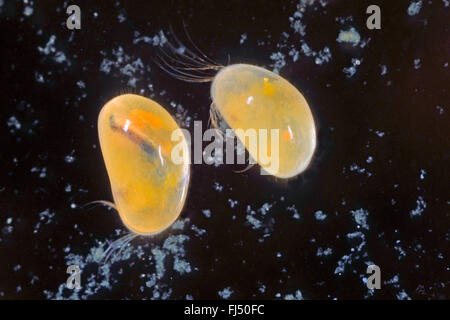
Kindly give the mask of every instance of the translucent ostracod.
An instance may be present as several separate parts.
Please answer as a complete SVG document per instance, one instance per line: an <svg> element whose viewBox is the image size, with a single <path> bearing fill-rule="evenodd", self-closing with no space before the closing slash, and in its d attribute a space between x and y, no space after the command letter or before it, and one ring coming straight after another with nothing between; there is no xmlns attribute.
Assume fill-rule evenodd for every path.
<svg viewBox="0 0 450 320"><path fill-rule="evenodd" d="M142 235L157 233L163 230L172 224L180 214L185 202L189 183L190 169L188 152L183 153L184 161L176 163L171 159L172 149L181 141L171 141L172 132L180 128L170 114L156 102L138 95L126 94L115 97L104 105L98 119L98 130L100 143L104 161L107 169L115 205L125 226L133 232ZM188 151L186 139L182 135L182 142Z"/></svg>
<svg viewBox="0 0 450 320"><path fill-rule="evenodd" d="M280 76L263 68L246 64L234 64L222 68L213 79L211 91L213 114L216 114L225 121L228 126L235 130L236 135L240 141L247 149L249 153L267 173L280 178L289 178L297 175L305 170L311 161L316 145L316 130L313 116L305 97L292 84ZM245 131L253 128L259 136L260 129L267 129L267 143L266 150L262 150L259 144L256 148L251 148L249 139L245 139ZM278 166L274 166L261 158L265 151L274 159L278 156ZM277 140L272 141L270 133L272 129L278 129L278 136ZM278 143L278 154L270 154L273 143Z"/></svg>

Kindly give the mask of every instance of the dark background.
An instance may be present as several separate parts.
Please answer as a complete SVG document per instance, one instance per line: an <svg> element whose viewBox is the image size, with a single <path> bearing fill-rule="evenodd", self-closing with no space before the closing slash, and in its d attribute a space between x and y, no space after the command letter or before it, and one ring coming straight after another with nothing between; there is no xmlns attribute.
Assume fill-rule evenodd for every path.
<svg viewBox="0 0 450 320"><path fill-rule="evenodd" d="M5 0L0 9L0 24L2 64L0 106L0 299L42 299L46 298L217 299L224 288L230 288L230 298L283 299L300 292L304 299L450 299L449 121L449 34L450 8L442 1L424 1L419 14L410 17L407 12L410 1L329 1L325 7L319 1L305 7L301 20L306 26L305 36L295 32L289 19L297 10L298 1L35 1L30 4ZM285 182L259 175L258 167L239 175L229 166L193 165L188 197L181 218L185 227L172 229L152 238L139 238L131 243L131 255L108 265L108 276L92 258L92 250L118 238L126 232L117 214L102 207L86 208L83 204L100 199L113 200L98 143L96 122L101 105L120 93L133 92L152 98L170 111L192 132L192 120L208 121L210 84L184 83L159 70L154 61L158 48L144 41L132 41L143 36L153 37L163 30L167 35L171 25L178 36L186 41L183 22L196 45L222 64L244 62L273 69L272 53L283 52L286 64L279 72L302 92L311 106L318 129L318 146L312 165L303 175ZM317 51L328 45L332 54L331 61L320 65L301 51L296 62L287 54L292 47L300 51L301 40ZM82 261L82 289L75 293L65 288L66 268L73 260ZM382 289L371 293L363 283L367 265L373 263L381 267ZM365 10L369 4L379 4L382 16L382 30L367 30ZM82 13L81 30L68 31L65 25L67 5L78 4ZM336 42L339 31L354 27L368 44L363 47ZM152 286L146 284L156 273L155 248L165 252L164 273ZM178 253L163 247L169 236L188 236ZM350 66L352 57L362 60L353 77L347 77L342 68ZM127 75L120 68L140 58L144 66ZM174 266L178 257L190 264L190 272L180 274ZM368 230L358 224L352 212L366 212ZM108 73L100 70L104 58L116 62ZM261 222L261 228L253 228L248 221L249 214ZM53 52L42 50L54 34ZM319 209L328 216L324 221L314 218ZM331 254L320 257L319 250L331 248ZM23 14L26 6L34 8L30 16ZM261 209L266 202L272 206L266 213ZM335 18L353 16L342 23ZM122 60L117 56L119 46L123 51ZM343 260L345 269L335 272ZM61 51L67 58L58 63ZM382 75L381 65L386 65L387 73ZM210 219L201 212L210 209ZM300 218L294 218L293 204ZM137 78L134 88L128 81ZM239 43L244 32L248 39ZM238 201L233 208L229 200Z"/></svg>

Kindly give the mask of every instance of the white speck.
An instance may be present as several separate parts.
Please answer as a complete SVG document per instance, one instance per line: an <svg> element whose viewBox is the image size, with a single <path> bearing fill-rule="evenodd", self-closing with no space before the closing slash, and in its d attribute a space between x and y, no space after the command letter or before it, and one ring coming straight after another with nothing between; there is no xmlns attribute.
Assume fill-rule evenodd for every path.
<svg viewBox="0 0 450 320"><path fill-rule="evenodd" d="M164 166L164 158L162 156L162 152L161 145L159 145L158 148L158 152L160 160L162 166Z"/></svg>
<svg viewBox="0 0 450 320"><path fill-rule="evenodd" d="M127 119L125 124L123 128L124 131L127 132L129 128L130 122L131 124L130 120Z"/></svg>
<svg viewBox="0 0 450 320"><path fill-rule="evenodd" d="M352 210L350 211L356 223L363 228L368 230L369 228L368 224L367 223L367 218L369 213L363 209L360 209L356 210Z"/></svg>
<svg viewBox="0 0 450 320"><path fill-rule="evenodd" d="M77 86L82 89L86 88L85 87L85 83L81 80L80 79L77 83Z"/></svg>
<svg viewBox="0 0 450 320"><path fill-rule="evenodd" d="M411 2L407 10L408 14L408 15L412 16L418 14L420 12L422 5L422 1L420 0L419 1L415 1Z"/></svg>
<svg viewBox="0 0 450 320"><path fill-rule="evenodd" d="M261 228L262 224L260 220L257 219L250 215L247 215L246 217L247 221L251 224L253 229L257 229Z"/></svg>
<svg viewBox="0 0 450 320"><path fill-rule="evenodd" d="M381 138L382 137L385 135L385 132L379 131L380 130L376 130L375 133L377 136Z"/></svg>
<svg viewBox="0 0 450 320"><path fill-rule="evenodd" d="M357 69L355 68L361 64L361 60L354 58L352 58L352 65L348 67L344 67L343 70L344 74L349 78L353 76L356 72Z"/></svg>
<svg viewBox="0 0 450 320"><path fill-rule="evenodd" d="M228 199L228 201L230 205L231 208L234 208L238 203L238 201L236 200Z"/></svg>
<svg viewBox="0 0 450 320"><path fill-rule="evenodd" d="M223 190L223 186L218 183L219 182L214 182L213 188L217 191L220 192Z"/></svg>
<svg viewBox="0 0 450 320"><path fill-rule="evenodd" d="M315 212L315 216L316 220L322 221L327 218L327 215L325 214L320 210L319 210Z"/></svg>
<svg viewBox="0 0 450 320"><path fill-rule="evenodd" d="M242 33L240 40L240 44L243 44L247 39L247 35L245 32L243 35Z"/></svg>
<svg viewBox="0 0 450 320"><path fill-rule="evenodd" d="M33 8L28 6L27 5L24 9L23 14L26 16L31 16L33 13Z"/></svg>
<svg viewBox="0 0 450 320"><path fill-rule="evenodd" d="M181 259L177 256L175 256L174 261L174 265L173 267L175 271L176 271L180 274L190 273L191 271L191 267L189 263L190 262L184 261L186 260Z"/></svg>
<svg viewBox="0 0 450 320"><path fill-rule="evenodd" d="M293 212L293 218L298 220L299 218L300 220L300 215L298 211L295 206L296 205L292 205L287 207L286 206L286 210L292 212Z"/></svg>
<svg viewBox="0 0 450 320"><path fill-rule="evenodd" d="M295 293L295 295L291 294L285 295L284 299L287 300L303 300L303 298L302 294L300 290L297 290Z"/></svg>
<svg viewBox="0 0 450 320"><path fill-rule="evenodd" d="M288 125L289 138L292 139L293 139L293 134L290 126Z"/></svg>
<svg viewBox="0 0 450 320"><path fill-rule="evenodd" d="M218 295L223 299L229 299L233 292L233 290L229 287L227 287L222 290L218 292Z"/></svg>
<svg viewBox="0 0 450 320"><path fill-rule="evenodd" d="M249 105L253 102L254 98L253 96L249 96L247 100L247 105Z"/></svg>
<svg viewBox="0 0 450 320"><path fill-rule="evenodd" d="M420 179L423 180L424 180L426 173L426 171L422 169L420 171Z"/></svg>
<svg viewBox="0 0 450 320"><path fill-rule="evenodd" d="M68 154L65 158L65 162L68 163L73 163L75 161L75 157L71 154L69 156Z"/></svg>
<svg viewBox="0 0 450 320"><path fill-rule="evenodd" d="M421 60L419 57L418 59L414 59L414 67L416 70L420 68L421 66Z"/></svg>
<svg viewBox="0 0 450 320"><path fill-rule="evenodd" d="M331 255L333 251L331 248L327 248L324 250L323 248L319 247L316 254L318 257L327 256Z"/></svg>
<svg viewBox="0 0 450 320"><path fill-rule="evenodd" d="M299 56L299 51L297 49L293 48L289 51L289 56L291 56L294 63L295 62L298 60Z"/></svg>
<svg viewBox="0 0 450 320"><path fill-rule="evenodd" d="M277 74L278 74L281 69L286 65L285 59L285 55L283 53L279 52L275 53L272 53L272 55L270 57L271 60L275 62L271 65L273 68L273 72Z"/></svg>
<svg viewBox="0 0 450 320"><path fill-rule="evenodd" d="M398 300L411 300L411 299L407 293L403 290L399 292L396 296Z"/></svg>
<svg viewBox="0 0 450 320"><path fill-rule="evenodd" d="M11 116L8 120L7 123L8 127L15 127L15 129L19 130L21 128L21 124L15 116Z"/></svg>
<svg viewBox="0 0 450 320"><path fill-rule="evenodd" d="M202 213L208 218L212 217L211 216L211 211L208 209L204 209L206 210L202 210Z"/></svg>
<svg viewBox="0 0 450 320"><path fill-rule="evenodd" d="M421 216L427 206L425 201L424 200L422 196L419 196L417 200L416 201L416 208L409 212L411 217L417 216Z"/></svg>
<svg viewBox="0 0 450 320"><path fill-rule="evenodd" d="M355 28L354 29L353 27L346 31L341 30L339 33L338 37L336 40L337 42L342 43L349 43L355 46L359 44L361 38L359 33L357 32Z"/></svg>

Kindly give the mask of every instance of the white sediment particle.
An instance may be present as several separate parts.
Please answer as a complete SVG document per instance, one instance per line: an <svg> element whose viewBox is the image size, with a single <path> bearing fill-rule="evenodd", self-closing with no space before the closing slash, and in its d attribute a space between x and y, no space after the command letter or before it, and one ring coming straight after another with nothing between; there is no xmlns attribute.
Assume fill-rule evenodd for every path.
<svg viewBox="0 0 450 320"><path fill-rule="evenodd" d="M233 293L234 291L230 288L232 287L227 287L223 289L224 290L218 291L218 293L219 297L223 299L229 299Z"/></svg>
<svg viewBox="0 0 450 320"><path fill-rule="evenodd" d="M385 132L379 130L375 130L375 132L373 129L369 129L370 132L374 132L378 137L382 138L385 134Z"/></svg>
<svg viewBox="0 0 450 320"><path fill-rule="evenodd" d="M201 237L207 233L208 232L204 229L202 229L196 226L197 225L192 225L191 228L191 230L195 232L195 234L197 237Z"/></svg>
<svg viewBox="0 0 450 320"><path fill-rule="evenodd" d="M26 16L30 16L32 15L34 10L33 11L33 7L27 6L25 6L23 13Z"/></svg>
<svg viewBox="0 0 450 320"><path fill-rule="evenodd" d="M399 292L396 296L398 300L411 300L411 299L407 293L403 290Z"/></svg>
<svg viewBox="0 0 450 320"><path fill-rule="evenodd" d="M139 32L135 32L134 37L135 35L135 39L133 40L133 44L137 44L141 42L155 46L163 46L167 41L167 39L164 34L163 31L158 31L160 32L152 37L144 36L140 36Z"/></svg>
<svg viewBox="0 0 450 320"><path fill-rule="evenodd" d="M353 21L353 18L350 14L349 16L341 17L336 17L335 20L340 23L342 24L346 24L345 23Z"/></svg>
<svg viewBox="0 0 450 320"><path fill-rule="evenodd" d="M253 229L257 229L261 228L262 224L261 221L255 218L251 215L247 215L246 217L247 221L251 224Z"/></svg>
<svg viewBox="0 0 450 320"><path fill-rule="evenodd" d="M188 218L184 219L180 219L173 223L171 228L175 230L183 230L185 226L185 224L189 222L191 220Z"/></svg>
<svg viewBox="0 0 450 320"><path fill-rule="evenodd" d="M380 65L381 69L381 73L379 73L383 76L387 74L387 66L385 65Z"/></svg>
<svg viewBox="0 0 450 320"><path fill-rule="evenodd" d="M371 156L369 156L366 160L367 163L372 163L373 161L373 157Z"/></svg>
<svg viewBox="0 0 450 320"><path fill-rule="evenodd" d="M324 249L321 247L319 247L316 254L318 257L327 256L331 255L333 251L331 248L328 248Z"/></svg>
<svg viewBox="0 0 450 320"><path fill-rule="evenodd" d="M289 18L291 27L294 31L296 33L300 34L301 36L305 36L306 32L305 33L306 27L306 25L302 23L301 19L303 16L301 12L297 11L296 11L293 16Z"/></svg>
<svg viewBox="0 0 450 320"><path fill-rule="evenodd" d="M88 275L86 281L84 281L81 289L76 289L68 293L66 287L66 282L62 283L58 288L58 292L51 292L44 289L44 293L48 299L85 299L95 294L100 290L105 289L111 290L111 262L129 259L133 250L132 251L132 246L125 247L120 254L113 255L110 262L99 264L105 256L105 250L113 241L108 241L104 243L99 242L94 246L90 248L90 252L85 256L83 256L71 253L67 254L65 258L67 266L72 265L77 265L81 270L85 270L86 264L95 263L99 265L96 273L92 273ZM133 252L142 257L142 248L140 246Z"/></svg>
<svg viewBox="0 0 450 320"><path fill-rule="evenodd" d="M77 83L77 85L80 89L84 89L86 86L85 84L82 80L78 80L80 81L77 81L76 85Z"/></svg>
<svg viewBox="0 0 450 320"><path fill-rule="evenodd" d="M262 215L266 215L270 209L271 209L272 205L268 203L264 203L261 208L258 209L258 213L259 211Z"/></svg>
<svg viewBox="0 0 450 320"><path fill-rule="evenodd" d="M355 239L360 241L359 245L355 248L352 248L350 254L342 256L339 260L336 268L335 269L334 273L340 275L345 271L345 265L351 265L354 260L362 259L360 258L368 255L363 250L366 244L365 240L365 236L363 232L359 231L355 231L355 232L346 234L348 239L354 241Z"/></svg>
<svg viewBox="0 0 450 320"><path fill-rule="evenodd" d="M286 209L288 212L292 212L293 214L293 218L296 219L300 219L300 215L294 204L293 205L286 207Z"/></svg>
<svg viewBox="0 0 450 320"><path fill-rule="evenodd" d="M420 68L421 66L421 59L419 58L415 59L414 60L414 67L416 70Z"/></svg>
<svg viewBox="0 0 450 320"><path fill-rule="evenodd" d="M50 209L47 209L39 213L40 222L47 224L51 223L52 222L52 218L54 218L55 214L56 213L50 212Z"/></svg>
<svg viewBox="0 0 450 320"><path fill-rule="evenodd" d="M290 25L294 32L298 34L303 38L306 34L306 25L303 21L303 15L307 7L313 5L315 1L301 1L297 6L297 11L294 12L293 16L289 17ZM331 60L331 53L330 48L326 46L322 49L318 51L315 51L310 48L304 39L300 39L301 47L301 51L306 56L310 57L314 57L314 62L318 65L322 65L322 64ZM294 63L298 58L298 50L291 50L288 55L292 56ZM321 1L320 4L324 7L327 5Z"/></svg>
<svg viewBox="0 0 450 320"><path fill-rule="evenodd" d="M360 35L355 28L352 27L348 30L340 30L338 37L336 41L340 43L349 43L353 45L351 46L357 46L359 43L361 39Z"/></svg>
<svg viewBox="0 0 450 320"><path fill-rule="evenodd" d="M354 163L351 166L350 164L349 170L352 172L356 172L360 174L364 174L364 173L369 177L373 176L372 175L372 173L371 173L364 168L363 168L358 165Z"/></svg>
<svg viewBox="0 0 450 320"><path fill-rule="evenodd" d="M387 284L391 284L395 286L395 285L399 283L399 279L398 275L394 275L394 277L393 278L388 280L383 283Z"/></svg>
<svg viewBox="0 0 450 320"><path fill-rule="evenodd" d="M368 211L367 211L363 209L360 209L356 210L352 210L350 211L356 223L363 228L367 230L369 229L369 227L367 223Z"/></svg>
<svg viewBox="0 0 450 320"><path fill-rule="evenodd" d="M273 68L273 72L278 74L281 69L282 68L286 65L285 56L284 54L280 52L272 53L272 54L270 57L270 58L273 62L273 64L271 65Z"/></svg>
<svg viewBox="0 0 450 320"><path fill-rule="evenodd" d="M397 240L396 243L398 245L394 246L394 251L395 249L398 253L398 260L400 260L406 256L406 253L400 245L399 246L400 240Z"/></svg>
<svg viewBox="0 0 450 320"><path fill-rule="evenodd" d="M213 189L219 192L221 192L223 190L223 186L218 183L219 182L214 182Z"/></svg>
<svg viewBox="0 0 450 320"><path fill-rule="evenodd" d="M425 179L426 171L423 169L421 169L420 172L420 179L423 180Z"/></svg>
<svg viewBox="0 0 450 320"><path fill-rule="evenodd" d="M185 241L189 239L189 237L185 235L170 235L165 241L163 245L163 248L171 253L175 255L179 254L184 255L184 249L182 245Z"/></svg>
<svg viewBox="0 0 450 320"><path fill-rule="evenodd" d="M296 290L295 294L291 294L285 295L284 300L303 300L303 298L302 294L300 290Z"/></svg>
<svg viewBox="0 0 450 320"><path fill-rule="evenodd" d="M75 161L75 157L73 155L73 151L72 153L66 156L65 158L65 162L68 163L73 163Z"/></svg>
<svg viewBox="0 0 450 320"><path fill-rule="evenodd" d="M174 270L181 274L183 274L191 272L191 267L189 263L189 262L186 261L177 256L175 256L174 261L174 267L173 265Z"/></svg>
<svg viewBox="0 0 450 320"><path fill-rule="evenodd" d="M295 62L298 60L299 56L299 51L297 49L293 48L289 51L289 56L291 56L294 63Z"/></svg>
<svg viewBox="0 0 450 320"><path fill-rule="evenodd" d="M151 251L155 259L156 263L156 273L158 278L161 279L164 275L165 271L164 260L166 256L166 253L160 249L159 248L155 248Z"/></svg>
<svg viewBox="0 0 450 320"><path fill-rule="evenodd" d="M412 1L409 6L407 10L408 14L408 15L412 16L418 14L420 12L422 5L422 0L418 0L420 1Z"/></svg>
<svg viewBox="0 0 450 320"><path fill-rule="evenodd" d="M238 204L238 200L236 200L228 199L228 202L231 208L233 208Z"/></svg>
<svg viewBox="0 0 450 320"><path fill-rule="evenodd" d="M39 177L41 178L45 178L46 176L47 169L45 167L41 168L37 167L32 167L30 171L33 173L39 173Z"/></svg>
<svg viewBox="0 0 450 320"><path fill-rule="evenodd" d="M122 13L119 13L117 17L120 24L121 23L122 23L126 21L126 16L124 12L120 12Z"/></svg>
<svg viewBox="0 0 450 320"><path fill-rule="evenodd" d="M65 54L61 51L56 51L55 44L56 40L56 36L55 35L51 35L45 46L45 47L38 46L38 51L45 56L51 56L54 61L58 63L62 63L64 62L68 65L70 65L70 61L67 59Z"/></svg>
<svg viewBox="0 0 450 320"><path fill-rule="evenodd" d="M315 216L316 220L320 221L324 221L322 220L326 219L327 215L325 214L320 210L319 210L315 212Z"/></svg>
<svg viewBox="0 0 450 320"><path fill-rule="evenodd" d="M265 293L266 289L266 285L262 284L264 283L259 283L258 290L260 293Z"/></svg>
<svg viewBox="0 0 450 320"><path fill-rule="evenodd" d="M247 33L243 33L241 36L240 40L240 44L243 44L247 39Z"/></svg>
<svg viewBox="0 0 450 320"><path fill-rule="evenodd" d="M361 60L360 59L352 58L352 65L348 67L344 67L343 70L344 74L349 78L353 76L356 72L357 71L357 67L361 64Z"/></svg>
<svg viewBox="0 0 450 320"><path fill-rule="evenodd" d="M437 107L436 105L436 108L438 111L441 116L444 112L444 108L443 107L438 105Z"/></svg>
<svg viewBox="0 0 450 320"><path fill-rule="evenodd" d="M56 52L54 56L54 60L58 63L63 63L61 62L67 61L66 57L64 53L60 51L59 51L57 52Z"/></svg>
<svg viewBox="0 0 450 320"><path fill-rule="evenodd" d="M330 47L325 47L317 53L314 55L316 56L314 60L317 65L321 65L325 62L329 62L331 59L331 52L329 48Z"/></svg>
<svg viewBox="0 0 450 320"><path fill-rule="evenodd" d="M7 121L7 125L8 127L12 127L18 130L21 129L21 124L15 116L11 116Z"/></svg>
<svg viewBox="0 0 450 320"><path fill-rule="evenodd" d="M419 196L417 200L416 201L416 208L410 211L410 216L412 217L417 216L421 216L427 206L422 196Z"/></svg>
<svg viewBox="0 0 450 320"><path fill-rule="evenodd" d="M212 217L211 216L211 210L207 209L203 209L205 210L202 210L202 213L208 218Z"/></svg>
<svg viewBox="0 0 450 320"><path fill-rule="evenodd" d="M351 257L347 255L345 255L341 257L341 258L338 262L338 264L334 271L334 274L338 274L338 275L342 274L345 270L345 266L346 264L350 264L352 261Z"/></svg>
<svg viewBox="0 0 450 320"><path fill-rule="evenodd" d="M150 71L149 67L146 68L140 58L133 59L133 58L124 52L123 48L120 45L117 49L113 49L112 53L115 59L116 60L111 60L105 57L102 61L100 65L99 70L104 73L107 74L114 70L124 76L128 77L127 85L134 87L136 87L136 82L142 79L146 72ZM101 50L102 56L107 54Z"/></svg>
<svg viewBox="0 0 450 320"><path fill-rule="evenodd" d="M48 42L46 43L45 47L42 47L38 46L38 50L41 54L48 55L55 52L56 50L54 46L56 38L56 36L55 35L51 35L49 38Z"/></svg>
<svg viewBox="0 0 450 320"><path fill-rule="evenodd" d="M35 74L35 78L38 83L44 83L45 80L42 74L36 71Z"/></svg>
<svg viewBox="0 0 450 320"><path fill-rule="evenodd" d="M146 281L145 285L149 288L153 287L156 284L157 280L156 274L153 273L149 275L150 279L147 281Z"/></svg>

